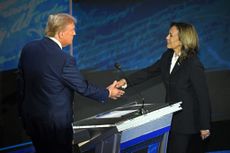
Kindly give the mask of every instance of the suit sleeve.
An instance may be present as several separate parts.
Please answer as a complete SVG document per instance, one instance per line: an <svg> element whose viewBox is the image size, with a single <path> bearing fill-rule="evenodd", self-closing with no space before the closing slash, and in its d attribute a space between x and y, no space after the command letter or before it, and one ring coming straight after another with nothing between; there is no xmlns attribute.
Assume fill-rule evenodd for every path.
<svg viewBox="0 0 230 153"><path fill-rule="evenodd" d="M141 83L142 83L147 80L155 77L160 76L160 75L162 72L162 67L166 67L162 65L164 64L162 63L165 63L172 52L171 50L166 50L168 51L164 52L160 59L159 58L156 62L149 66L134 73L126 77L126 79L128 83L129 84L133 85L137 85Z"/></svg>
<svg viewBox="0 0 230 153"><path fill-rule="evenodd" d="M82 75L78 69L74 58L69 56L66 56L66 58L62 73L62 78L65 84L72 89L82 95L98 101L102 102L102 103L107 101L108 100L109 92L106 88L101 88L88 82Z"/></svg>
<svg viewBox="0 0 230 153"><path fill-rule="evenodd" d="M200 130L203 130L210 129L210 100L209 96L207 83L203 65L201 63L198 59L199 58L195 58L195 60L193 60L191 71L191 77L192 83L196 93L198 101L200 118L200 122L201 128Z"/></svg>
<svg viewBox="0 0 230 153"><path fill-rule="evenodd" d="M159 60L153 64L152 65L148 67L138 71L134 73L127 77L126 78L126 79L128 83L128 84L133 85L137 85L147 80L155 77L159 75L160 75L160 60Z"/></svg>

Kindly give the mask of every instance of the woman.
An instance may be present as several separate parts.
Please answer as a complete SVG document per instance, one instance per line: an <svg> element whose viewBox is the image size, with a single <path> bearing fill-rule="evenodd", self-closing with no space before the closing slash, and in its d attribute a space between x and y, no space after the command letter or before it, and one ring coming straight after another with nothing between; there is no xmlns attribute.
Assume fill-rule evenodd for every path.
<svg viewBox="0 0 230 153"><path fill-rule="evenodd" d="M166 38L167 42L167 47L168 49L157 62L150 66L133 74L125 79L121 79L117 84L117 87L130 84L128 83L130 82L135 85L153 77L160 75L162 79L166 89L166 103L172 103L182 101L182 111L174 113L172 121L171 129L169 137L168 149L168 153L186 153L191 139L194 134L199 133L202 140L206 139L210 134L210 102L206 80L203 66L199 59L197 55L198 51L198 36L196 31L193 25L185 23L175 23L177 22L171 24L170 28L169 33Z"/></svg>

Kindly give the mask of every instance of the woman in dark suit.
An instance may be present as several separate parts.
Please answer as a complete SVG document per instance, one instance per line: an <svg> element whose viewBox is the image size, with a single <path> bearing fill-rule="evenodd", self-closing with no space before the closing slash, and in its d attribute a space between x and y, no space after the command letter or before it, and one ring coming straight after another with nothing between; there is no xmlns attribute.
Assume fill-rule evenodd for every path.
<svg viewBox="0 0 230 153"><path fill-rule="evenodd" d="M193 25L185 23L172 23L169 30L169 33L166 38L167 42L167 47L168 49L157 62L150 66L133 74L125 79L121 79L117 84L117 87L128 85L130 81L132 85L138 84L146 80L156 76L160 75L162 79L166 89L166 103L173 103L182 101L182 111L176 112L173 116L171 130L169 137L168 149L168 153L186 153L190 142L193 135L199 133L202 140L206 139L210 134L210 102L208 90L204 70L204 68L197 55L198 51L198 36L196 31Z"/></svg>

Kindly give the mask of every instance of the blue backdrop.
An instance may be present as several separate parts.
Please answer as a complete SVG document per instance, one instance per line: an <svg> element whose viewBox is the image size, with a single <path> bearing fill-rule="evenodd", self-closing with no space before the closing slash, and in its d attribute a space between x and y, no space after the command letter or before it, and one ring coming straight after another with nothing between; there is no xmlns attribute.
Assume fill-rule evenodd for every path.
<svg viewBox="0 0 230 153"><path fill-rule="evenodd" d="M145 0L119 0L115 1L103 0L81 0L73 4L73 14L77 19L77 34L74 41L74 56L76 57L79 68L83 70L91 70L96 71L111 70L116 62L120 63L125 70L130 70L139 69L147 66L156 61L166 49L166 43L165 38L168 32L168 27L172 21L181 21L193 23L197 29L200 40L200 58L207 69L230 69L230 54L228 50L230 47L229 33L230 23L230 0L198 0L194 1L180 0L163 0L159 1ZM69 12L69 4L68 0L57 1L39 0L15 0L13 1L0 1L0 21L0 38L0 71L8 70L16 68L21 48L27 42L33 39L42 38L43 32L48 14L56 12Z"/></svg>
<svg viewBox="0 0 230 153"><path fill-rule="evenodd" d="M166 42L165 38L168 33L169 24L173 21L182 21L194 24L198 32L200 40L200 57L206 68L211 69L221 69L230 68L230 54L228 50L230 46L229 34L230 24L230 1L226 0L199 0L195 1L175 0L168 1L168 0L155 1L149 0L129 0L123 1L119 0L115 2L104 1L100 3L98 1L90 0L84 0L74 5L74 15L77 17L78 21L77 31L78 35L74 46L75 54L78 60L78 63L81 69L104 70L113 69L114 62L117 62L121 64L125 70L138 69L145 67L156 61L166 49Z"/></svg>
<svg viewBox="0 0 230 153"><path fill-rule="evenodd" d="M16 68L21 50L24 45L29 41L43 37L44 28L49 14L57 12L69 12L69 0L52 1L46 0L0 0L0 41L0 71L8 70Z"/></svg>

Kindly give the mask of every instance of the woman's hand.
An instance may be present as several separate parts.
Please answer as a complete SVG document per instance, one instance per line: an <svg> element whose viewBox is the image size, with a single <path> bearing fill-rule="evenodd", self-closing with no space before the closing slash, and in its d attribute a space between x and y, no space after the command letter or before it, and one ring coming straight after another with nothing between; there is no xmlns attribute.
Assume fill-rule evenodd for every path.
<svg viewBox="0 0 230 153"><path fill-rule="evenodd" d="M200 135L202 139L203 140L209 137L210 135L210 130L200 130Z"/></svg>
<svg viewBox="0 0 230 153"><path fill-rule="evenodd" d="M120 79L122 80L117 81L116 87L119 88L121 88L125 89L127 87L127 83L125 79Z"/></svg>

